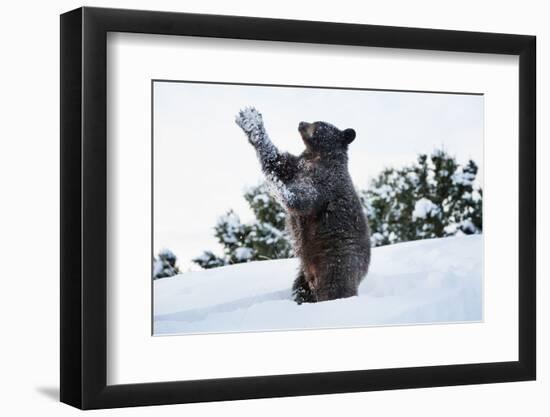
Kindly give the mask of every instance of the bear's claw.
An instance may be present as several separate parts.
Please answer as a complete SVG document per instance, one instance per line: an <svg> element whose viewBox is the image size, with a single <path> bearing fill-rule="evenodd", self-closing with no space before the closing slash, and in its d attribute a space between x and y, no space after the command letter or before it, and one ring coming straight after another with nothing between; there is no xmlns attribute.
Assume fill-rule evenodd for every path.
<svg viewBox="0 0 550 417"><path fill-rule="evenodd" d="M235 119L236 124L247 133L250 133L257 129L261 128L263 124L262 116L256 108L252 107L247 107L244 109L240 110L238 114Z"/></svg>

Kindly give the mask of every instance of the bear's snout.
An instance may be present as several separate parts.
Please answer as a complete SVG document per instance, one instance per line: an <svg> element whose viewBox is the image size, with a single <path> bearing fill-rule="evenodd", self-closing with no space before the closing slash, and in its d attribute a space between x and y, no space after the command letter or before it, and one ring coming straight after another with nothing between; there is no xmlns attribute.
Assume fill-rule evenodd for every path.
<svg viewBox="0 0 550 417"><path fill-rule="evenodd" d="M315 130L315 124L301 121L303 122L300 122L298 128L299 132L304 140L308 140L312 138L314 134Z"/></svg>
<svg viewBox="0 0 550 417"><path fill-rule="evenodd" d="M303 132L307 130L310 124L311 123L308 123L303 121L299 123L298 130L301 132Z"/></svg>

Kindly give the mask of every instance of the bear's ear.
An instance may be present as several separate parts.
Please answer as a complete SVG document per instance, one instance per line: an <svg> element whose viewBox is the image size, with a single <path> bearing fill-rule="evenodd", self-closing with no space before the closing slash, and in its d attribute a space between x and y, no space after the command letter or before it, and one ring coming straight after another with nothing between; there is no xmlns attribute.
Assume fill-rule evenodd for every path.
<svg viewBox="0 0 550 417"><path fill-rule="evenodd" d="M343 131L343 137L346 144L350 144L355 138L356 137L356 133L354 129L348 128Z"/></svg>

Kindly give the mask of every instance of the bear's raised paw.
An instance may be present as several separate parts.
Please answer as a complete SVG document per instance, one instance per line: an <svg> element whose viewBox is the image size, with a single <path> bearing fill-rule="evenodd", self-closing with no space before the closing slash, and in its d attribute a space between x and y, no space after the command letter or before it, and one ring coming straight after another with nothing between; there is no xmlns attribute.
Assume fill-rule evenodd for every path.
<svg viewBox="0 0 550 417"><path fill-rule="evenodd" d="M235 119L236 124L246 133L249 134L262 127L263 125L263 121L261 113L257 109L253 107L247 107L244 109L240 110L238 114Z"/></svg>

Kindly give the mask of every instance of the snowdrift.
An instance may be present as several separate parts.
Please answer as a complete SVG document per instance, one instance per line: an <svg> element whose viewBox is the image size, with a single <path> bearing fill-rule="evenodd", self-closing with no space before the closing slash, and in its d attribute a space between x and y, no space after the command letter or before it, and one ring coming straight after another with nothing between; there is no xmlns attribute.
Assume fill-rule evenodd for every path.
<svg viewBox="0 0 550 417"><path fill-rule="evenodd" d="M279 330L434 323L478 321L482 320L482 235L472 235L402 243L373 249L370 272L361 284L358 297L311 304L297 305L292 299L290 289L298 267L298 259L291 259L254 262L183 274L154 281L154 334L175 334Z"/></svg>

